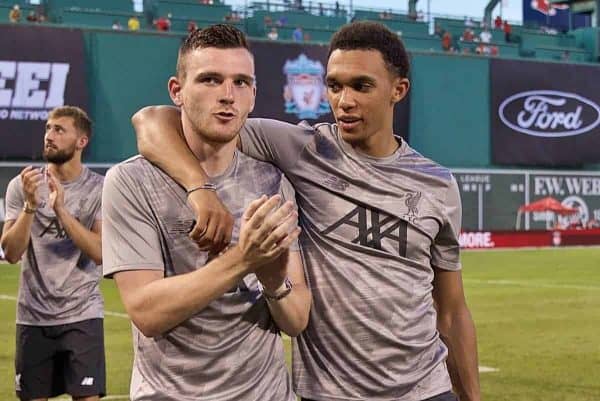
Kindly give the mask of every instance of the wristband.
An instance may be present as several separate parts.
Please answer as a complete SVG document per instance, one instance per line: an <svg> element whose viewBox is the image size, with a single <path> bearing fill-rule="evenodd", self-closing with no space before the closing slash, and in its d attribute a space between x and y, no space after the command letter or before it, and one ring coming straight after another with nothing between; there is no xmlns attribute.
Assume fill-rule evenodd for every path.
<svg viewBox="0 0 600 401"><path fill-rule="evenodd" d="M34 214L36 211L37 209L38 208L31 205L30 202L26 201L25 200L22 211L27 214Z"/></svg>
<svg viewBox="0 0 600 401"><path fill-rule="evenodd" d="M267 301L278 301L284 298L292 292L293 285L289 278L286 277L282 285L271 294L266 291L266 289L262 288L262 293L264 297Z"/></svg>
<svg viewBox="0 0 600 401"><path fill-rule="evenodd" d="M192 193L199 190L209 190L215 192L217 188L215 184L211 183L205 183L205 184L195 187L192 188L186 192L186 196L188 196Z"/></svg>

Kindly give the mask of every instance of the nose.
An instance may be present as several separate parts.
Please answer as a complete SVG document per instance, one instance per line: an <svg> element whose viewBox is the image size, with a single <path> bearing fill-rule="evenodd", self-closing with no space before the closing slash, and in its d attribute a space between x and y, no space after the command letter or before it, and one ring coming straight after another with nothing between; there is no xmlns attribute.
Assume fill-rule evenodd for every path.
<svg viewBox="0 0 600 401"><path fill-rule="evenodd" d="M339 107L343 109L343 110L347 110L352 108L355 106L355 102L352 95L352 90L349 88L343 88L340 95L339 103Z"/></svg>
<svg viewBox="0 0 600 401"><path fill-rule="evenodd" d="M234 103L234 87L233 82L225 81L222 86L223 90L221 94L220 102L224 104L228 104L229 105Z"/></svg>

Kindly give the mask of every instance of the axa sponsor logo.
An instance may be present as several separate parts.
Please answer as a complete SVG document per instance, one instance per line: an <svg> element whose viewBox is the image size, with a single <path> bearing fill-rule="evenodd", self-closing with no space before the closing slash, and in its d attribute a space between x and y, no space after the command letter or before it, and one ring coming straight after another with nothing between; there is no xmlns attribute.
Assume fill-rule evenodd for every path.
<svg viewBox="0 0 600 401"><path fill-rule="evenodd" d="M69 63L35 62L25 62L9 60L0 60L0 120L47 120L47 110L64 105L65 90L70 67Z"/></svg>
<svg viewBox="0 0 600 401"><path fill-rule="evenodd" d="M600 124L600 106L593 101L577 94L551 90L535 90L518 93L509 97L502 102L498 111L499 117L504 124L514 130L524 134L539 137L565 137L583 134L592 130Z"/></svg>

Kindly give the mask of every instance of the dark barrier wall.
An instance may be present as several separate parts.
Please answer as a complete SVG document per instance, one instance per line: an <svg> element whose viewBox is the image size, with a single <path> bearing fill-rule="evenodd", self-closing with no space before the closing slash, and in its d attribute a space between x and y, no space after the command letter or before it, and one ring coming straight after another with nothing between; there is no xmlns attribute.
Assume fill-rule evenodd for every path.
<svg viewBox="0 0 600 401"><path fill-rule="evenodd" d="M2 25L0 31L0 159L40 159L42 148L42 139L48 111L63 104L72 104L87 109L87 94L83 34L81 30L60 30L43 27L36 28Z"/></svg>
<svg viewBox="0 0 600 401"><path fill-rule="evenodd" d="M434 53L412 53L411 102L399 107L396 120L404 123L396 126L396 133L402 134L409 123L410 142L419 152L449 167L489 168L494 166L491 160L490 129L490 59L472 56L457 56ZM176 53L182 37L171 34L131 34L127 32L99 31L84 31L85 62L89 92L89 111L95 122L95 134L86 158L87 162L118 162L136 153L135 142L130 122L131 115L142 106L154 104L171 104L165 84L175 68ZM277 113L293 122L299 118L295 113L286 113L285 90L286 76L280 63L285 61L281 55L293 48L291 44L255 42L255 51L267 52L257 60L257 69L261 70L264 64L274 71L273 75L259 76L259 103L255 115ZM317 46L307 46L306 57L311 60L322 59L325 49ZM548 63L534 63L542 76ZM291 61L298 60L298 53L290 53ZM71 30L55 28L54 32L71 32ZM586 165L585 169L596 169L600 166ZM261 108L263 104L273 104L273 107ZM272 91L273 95L269 97L265 89ZM404 118L403 114L409 114L410 118ZM328 118L323 114L318 118Z"/></svg>
<svg viewBox="0 0 600 401"><path fill-rule="evenodd" d="M588 163L600 163L600 94L598 80L600 68L593 66L569 64L524 62L513 60L491 60L491 103L493 162L500 165L559 166L578 166Z"/></svg>

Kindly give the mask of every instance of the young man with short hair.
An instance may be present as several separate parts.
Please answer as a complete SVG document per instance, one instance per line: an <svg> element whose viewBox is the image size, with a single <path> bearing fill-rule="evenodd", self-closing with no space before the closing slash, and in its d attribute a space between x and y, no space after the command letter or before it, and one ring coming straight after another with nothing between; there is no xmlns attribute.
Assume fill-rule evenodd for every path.
<svg viewBox="0 0 600 401"><path fill-rule="evenodd" d="M165 173L142 157L135 157L114 167L108 172L104 192L104 274L114 277L125 307L134 324L135 357L130 394L132 400L294 401L295 397L286 367L280 330L294 337L306 327L311 300L305 281L302 262L295 241L299 233L293 201L280 171L270 164L255 160L237 151L236 144L239 131L253 107L255 99L254 61L243 33L230 25L217 25L190 33L179 52L176 76L169 80L169 91L172 101L183 110L179 122L183 127L184 144L193 152L194 164L211 175L211 184L184 189ZM201 192L217 193L234 215L233 246L220 255L199 250L189 233L195 223L194 210L187 205L187 197ZM278 207L283 196L291 200Z"/></svg>
<svg viewBox="0 0 600 401"><path fill-rule="evenodd" d="M90 120L84 111L76 107L64 106L50 111L46 125L43 155L48 164L42 169L27 167L9 183L6 196L6 220L0 242L7 260L15 264L22 258L17 312L16 367L16 393L21 400L42 400L65 393L80 401L94 401L105 394L105 364L103 330L103 302L99 287L102 275L99 267L102 263L101 236L101 197L103 177L84 166L81 161L83 149L88 145L92 133Z"/></svg>

